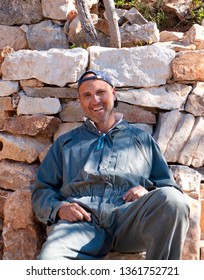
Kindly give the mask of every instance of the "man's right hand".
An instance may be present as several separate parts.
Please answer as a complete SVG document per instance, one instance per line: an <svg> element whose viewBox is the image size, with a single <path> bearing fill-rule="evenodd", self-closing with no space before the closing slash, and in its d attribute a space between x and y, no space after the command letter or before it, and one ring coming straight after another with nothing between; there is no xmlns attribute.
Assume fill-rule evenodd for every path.
<svg viewBox="0 0 204 280"><path fill-rule="evenodd" d="M90 213L89 213L85 210L79 205L76 203L66 203L68 204L63 204L61 208L59 209L57 214L59 219L63 220L67 220L69 222L75 222L85 220L89 222L91 221L91 218Z"/></svg>

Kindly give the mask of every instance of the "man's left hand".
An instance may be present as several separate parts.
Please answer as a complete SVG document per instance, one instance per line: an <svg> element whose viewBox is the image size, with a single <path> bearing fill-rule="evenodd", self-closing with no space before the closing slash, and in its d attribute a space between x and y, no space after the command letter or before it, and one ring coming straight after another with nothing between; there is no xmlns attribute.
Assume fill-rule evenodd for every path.
<svg viewBox="0 0 204 280"><path fill-rule="evenodd" d="M143 187L140 185L136 186L135 186L131 188L127 191L123 197L123 198L125 201L125 203L137 200L138 199L144 195L144 194L148 193L148 190Z"/></svg>

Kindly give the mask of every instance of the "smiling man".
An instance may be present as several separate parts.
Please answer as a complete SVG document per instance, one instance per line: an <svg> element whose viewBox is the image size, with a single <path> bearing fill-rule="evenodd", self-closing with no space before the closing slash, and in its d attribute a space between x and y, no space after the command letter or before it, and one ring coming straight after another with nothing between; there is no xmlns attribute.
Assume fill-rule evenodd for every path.
<svg viewBox="0 0 204 280"><path fill-rule="evenodd" d="M182 192L175 182L164 158L157 144L149 134L126 122L121 113L116 113L114 109L117 105L116 92L110 77L104 72L89 70L82 75L78 82L78 97L82 108L85 114L85 121L81 126L59 137L54 143L38 170L32 196L33 209L39 220L47 225L47 239L38 258L43 259L101 259L112 250L119 252L135 252L146 251L146 259L165 260L180 259L183 245L188 226L189 208Z"/></svg>

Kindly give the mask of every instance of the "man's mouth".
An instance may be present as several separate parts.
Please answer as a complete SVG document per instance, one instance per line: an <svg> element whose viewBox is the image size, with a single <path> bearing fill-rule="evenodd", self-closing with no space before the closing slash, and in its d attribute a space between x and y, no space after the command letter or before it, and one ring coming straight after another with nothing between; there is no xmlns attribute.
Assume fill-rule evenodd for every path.
<svg viewBox="0 0 204 280"><path fill-rule="evenodd" d="M98 106L100 107L96 107L92 108L93 111L98 112L102 110L103 110L103 106Z"/></svg>

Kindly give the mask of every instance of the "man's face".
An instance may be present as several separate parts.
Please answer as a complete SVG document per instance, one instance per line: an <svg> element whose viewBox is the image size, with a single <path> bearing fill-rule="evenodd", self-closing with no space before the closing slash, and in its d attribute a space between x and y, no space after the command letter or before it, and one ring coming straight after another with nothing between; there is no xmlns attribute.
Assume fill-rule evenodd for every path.
<svg viewBox="0 0 204 280"><path fill-rule="evenodd" d="M116 99L115 89L113 88L107 83L102 80L89 80L82 83L79 89L79 99L83 110L88 118L89 118L96 123L95 124L100 126L101 123L106 123L107 125L113 121L114 117L113 109L114 107L114 102ZM89 74L85 77L92 76L92 74Z"/></svg>

